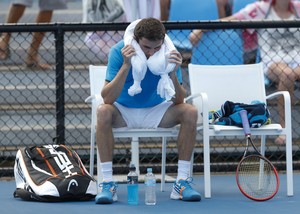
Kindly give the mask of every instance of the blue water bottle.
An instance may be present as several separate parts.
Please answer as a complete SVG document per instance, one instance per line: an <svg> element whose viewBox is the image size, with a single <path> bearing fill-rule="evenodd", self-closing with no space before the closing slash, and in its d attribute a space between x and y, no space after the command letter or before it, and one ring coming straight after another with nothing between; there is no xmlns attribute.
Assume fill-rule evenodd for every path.
<svg viewBox="0 0 300 214"><path fill-rule="evenodd" d="M127 193L128 199L128 204L131 205L138 205L139 200L138 193L138 175L136 172L136 168L134 164L130 164L129 168L129 172L127 176L127 189L128 195Z"/></svg>

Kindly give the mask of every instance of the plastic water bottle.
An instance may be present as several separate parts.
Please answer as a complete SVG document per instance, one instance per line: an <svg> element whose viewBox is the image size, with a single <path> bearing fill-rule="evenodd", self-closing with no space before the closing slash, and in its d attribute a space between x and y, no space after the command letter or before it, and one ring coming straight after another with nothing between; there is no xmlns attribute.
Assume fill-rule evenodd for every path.
<svg viewBox="0 0 300 214"><path fill-rule="evenodd" d="M127 180L128 204L131 205L138 205L139 200L138 193L138 175L136 172L136 168L134 164L130 164L129 168L129 172L127 176Z"/></svg>
<svg viewBox="0 0 300 214"><path fill-rule="evenodd" d="M147 168L147 174L145 176L145 204L148 205L155 205L156 203L156 180L155 176L152 171L152 168Z"/></svg>

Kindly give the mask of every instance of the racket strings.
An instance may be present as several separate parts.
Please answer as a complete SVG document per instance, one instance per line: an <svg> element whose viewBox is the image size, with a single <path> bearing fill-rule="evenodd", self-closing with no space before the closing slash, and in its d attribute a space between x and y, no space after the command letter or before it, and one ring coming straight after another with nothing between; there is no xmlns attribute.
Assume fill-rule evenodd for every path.
<svg viewBox="0 0 300 214"><path fill-rule="evenodd" d="M249 156L244 159L240 164L238 171L238 178L240 187L244 192L244 193L252 198L261 199L272 197L277 191L277 177L271 164L267 161L263 159L258 156Z"/></svg>

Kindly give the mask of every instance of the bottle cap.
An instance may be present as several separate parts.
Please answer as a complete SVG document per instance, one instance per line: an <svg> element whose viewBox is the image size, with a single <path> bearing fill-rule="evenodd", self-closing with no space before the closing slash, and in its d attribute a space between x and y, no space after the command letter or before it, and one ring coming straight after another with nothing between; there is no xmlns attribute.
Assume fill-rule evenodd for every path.
<svg viewBox="0 0 300 214"><path fill-rule="evenodd" d="M147 168L147 172L150 173L152 173L152 168Z"/></svg>
<svg viewBox="0 0 300 214"><path fill-rule="evenodd" d="M135 165L131 163L129 167L130 172L131 171L135 171L136 169Z"/></svg>

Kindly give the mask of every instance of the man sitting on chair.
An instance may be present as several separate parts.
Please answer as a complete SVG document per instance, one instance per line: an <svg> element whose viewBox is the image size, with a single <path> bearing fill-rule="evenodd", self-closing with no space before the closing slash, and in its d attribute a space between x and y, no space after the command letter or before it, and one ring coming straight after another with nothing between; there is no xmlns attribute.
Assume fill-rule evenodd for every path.
<svg viewBox="0 0 300 214"><path fill-rule="evenodd" d="M95 199L97 204L117 202L116 188L117 186L113 179L112 164L114 144L113 128L125 127L134 128L154 128L161 127L168 128L180 124L180 129L177 141L178 145L178 173L170 198L187 201L200 201L202 196L190 186L191 179L189 176L191 162L190 161L196 140L197 109L193 106L184 102L186 92L182 85L182 79L181 72L179 68L182 62L182 57L178 51L174 49L168 53L162 53L167 57L160 58L155 55L167 50L166 37L166 32L164 26L159 20L152 18L147 18L139 21L133 29L133 38L129 44L125 44L124 39L112 47L109 56L105 84L101 92L104 103L97 108L97 122L96 139L101 162L101 166L103 177L103 181L99 181L101 189ZM173 69L166 75L169 80L170 89L174 89L171 99L166 98L159 88L159 81L163 78L164 69L168 66L164 66L162 70L154 72L155 68L149 69L160 64L169 64L174 63ZM133 85L139 85L135 83L139 83L141 90L135 93L128 93ZM137 82L136 78L143 67L145 68L145 73ZM133 65L134 58L141 61L136 71ZM157 75L158 72L163 75Z"/></svg>

